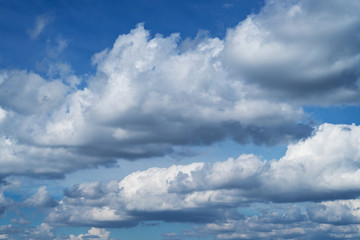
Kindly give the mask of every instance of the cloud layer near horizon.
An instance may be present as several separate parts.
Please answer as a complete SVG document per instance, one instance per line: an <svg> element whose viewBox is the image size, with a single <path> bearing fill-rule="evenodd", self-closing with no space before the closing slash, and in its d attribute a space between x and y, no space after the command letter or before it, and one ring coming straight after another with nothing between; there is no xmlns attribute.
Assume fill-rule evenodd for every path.
<svg viewBox="0 0 360 240"><path fill-rule="evenodd" d="M231 158L224 162L208 163L194 163L187 165L174 165L168 168L151 168L147 170L135 172L127 176L122 181L83 183L65 191L65 196L49 215L48 221L58 224L124 227L136 224L141 221L152 220L198 222L212 222L227 218L238 207L243 207L255 202L264 203L268 202L287 203L317 201L325 201L358 197L360 193L359 170L360 160L360 152L358 148L360 141L360 127L353 125L337 125L325 124L320 126L315 135L305 140L288 146L287 152L281 159L266 161L254 155L242 155L236 159ZM315 206L309 210L312 220L329 223L345 221L340 216L333 220L329 217L333 205L324 203L328 210ZM341 213L349 221L355 224L359 217L346 217L352 211ZM357 200L352 203L357 205Z"/></svg>

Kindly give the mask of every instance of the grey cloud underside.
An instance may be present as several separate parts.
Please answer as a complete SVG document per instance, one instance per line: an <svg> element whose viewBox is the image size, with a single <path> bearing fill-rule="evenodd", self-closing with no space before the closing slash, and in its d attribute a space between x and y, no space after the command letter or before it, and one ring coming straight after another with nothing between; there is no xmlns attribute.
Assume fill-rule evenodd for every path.
<svg viewBox="0 0 360 240"><path fill-rule="evenodd" d="M293 100L308 103L318 100L322 104L345 103L359 103L359 63L360 59L359 50L359 32L360 26L359 17L356 13L360 4L356 1L347 1L345 5L339 1L316 1L296 1L295 5L284 1L269 1L259 14L251 16L236 27L229 30L226 40L225 49L225 58L233 68L231 74L243 76L244 80L271 89L281 97L289 97Z"/></svg>

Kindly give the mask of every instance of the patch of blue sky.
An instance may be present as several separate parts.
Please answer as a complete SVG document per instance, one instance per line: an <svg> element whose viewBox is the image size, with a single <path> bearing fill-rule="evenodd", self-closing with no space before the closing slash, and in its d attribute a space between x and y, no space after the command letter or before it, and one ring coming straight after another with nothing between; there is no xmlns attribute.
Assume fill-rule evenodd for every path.
<svg viewBox="0 0 360 240"><path fill-rule="evenodd" d="M46 46L50 47L60 38L69 42L65 52L57 57L57 61L61 60L70 63L76 73L80 75L94 73L94 69L91 65L91 59L92 55L106 48L111 47L118 35L127 33L139 23L145 23L145 27L150 30L151 34L161 34L166 36L175 32L180 33L183 39L188 37L194 38L200 30L206 30L213 36L224 37L228 27L232 27L245 18L249 14L258 12L263 5L263 0L237 2L233 0L223 1L169 1L163 0L147 1L143 0L137 1L83 1L36 1L1 1L0 16L0 29L2 36L0 40L0 68L6 68L35 69L41 72L41 64L46 55ZM34 29L35 19L40 16L46 16L49 20L47 24L37 36L36 40L32 39L28 35L29 30Z"/></svg>
<svg viewBox="0 0 360 240"><path fill-rule="evenodd" d="M344 124L353 124L359 125L360 123L360 107L356 105L343 105L339 106L319 107L304 107L304 110L311 115L312 119L313 118L320 123Z"/></svg>
<svg viewBox="0 0 360 240"><path fill-rule="evenodd" d="M111 232L111 236L117 239L137 240L142 239L152 240L167 239L184 239L194 240L199 239L199 235L193 236L189 235L189 230L193 229L197 225L185 223L170 223L164 222L158 221L160 222L145 222L140 224L135 228L124 229L124 228L109 229ZM205 236L200 239L209 240L213 237L205 237Z"/></svg>
<svg viewBox="0 0 360 240"><path fill-rule="evenodd" d="M183 237L189 230L194 228L195 224L181 223L170 223L159 221L155 221L147 222L145 221L132 228L106 228L106 230L111 232L111 237L114 239L138 240L143 239L152 240L167 239L166 236L179 237ZM89 229L89 227L58 227L55 233L57 236L61 236L78 235L86 233ZM192 240L199 239L198 236L191 236L187 235L186 239ZM210 237L202 237L201 239L207 240L208 239L213 239Z"/></svg>

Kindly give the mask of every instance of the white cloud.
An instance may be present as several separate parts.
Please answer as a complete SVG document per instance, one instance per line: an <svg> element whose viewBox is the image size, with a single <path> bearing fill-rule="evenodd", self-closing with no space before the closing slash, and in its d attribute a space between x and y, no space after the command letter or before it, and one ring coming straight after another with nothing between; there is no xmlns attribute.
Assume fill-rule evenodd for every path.
<svg viewBox="0 0 360 240"><path fill-rule="evenodd" d="M293 199L301 200L301 189L308 189L320 196L328 193L328 197L338 198L340 196L345 197L353 197L359 194L359 180L357 176L360 172L359 168L360 164L360 152L358 147L360 143L360 127L355 125L343 125L323 124L318 129L315 135L305 140L295 144L289 145L285 156L277 162L272 163L270 173L272 177L268 182L269 186L277 183L277 191L293 192ZM303 195L306 199L309 196Z"/></svg>
<svg viewBox="0 0 360 240"><path fill-rule="evenodd" d="M93 228L89 229L87 234L81 234L77 236L71 234L69 240L80 240L84 239L93 240L110 240L110 232L102 228L98 228L92 227Z"/></svg>
<svg viewBox="0 0 360 240"><path fill-rule="evenodd" d="M26 199L24 203L27 205L31 206L42 207L53 207L57 205L57 203L55 199L50 195L46 189L46 186L43 186L39 188L36 193L27 199Z"/></svg>
<svg viewBox="0 0 360 240"><path fill-rule="evenodd" d="M41 224L36 227L36 228L32 230L30 234L31 238L29 239L45 239L54 238L53 227L45 223L41 223Z"/></svg>
<svg viewBox="0 0 360 240"><path fill-rule="evenodd" d="M200 236L209 235L216 236L216 239L301 239L357 239L360 235L359 226L353 222L347 222L343 225L339 222L332 224L329 222L314 220L310 213L308 216L309 210L302 210L303 206L278 204L276 205L269 205L261 209L260 213L254 216L243 216L237 219L228 219L215 223L207 224L194 230L196 231L191 234ZM340 209L336 209L327 216L331 218L331 214L339 214ZM349 213L350 209L345 210L344 215Z"/></svg>
<svg viewBox="0 0 360 240"><path fill-rule="evenodd" d="M211 222L215 216L225 214L222 209L244 206L252 202L285 202L316 201L357 197L360 193L360 183L358 178L360 162L359 142L360 138L360 127L353 125L338 125L324 124L308 139L289 145L285 156L278 160L265 161L254 155L242 155L238 158L212 164L194 163L187 165L176 165L166 168L151 168L147 170L132 173L120 181L113 181L106 184L94 183L83 183L65 191L66 195L57 208L49 216L48 220L52 222L68 222L80 224L87 220L91 224L102 224L101 218L107 221L112 221L115 226L130 225L137 221L148 220L183 221L206 221ZM205 211L208 215L203 219L194 218L196 214Z"/></svg>
<svg viewBox="0 0 360 240"><path fill-rule="evenodd" d="M178 45L179 37L175 34L168 37L156 36L150 39L149 32L140 25L128 34L120 35L113 47L94 58L97 68L97 73L88 79L89 86L80 90L74 89L81 79L72 74L71 66L64 64L52 64L55 78L50 81L35 73L16 70L3 70L1 74L0 93L0 107L11 114L6 117L6 125L1 132L3 141L11 141L11 145L2 144L3 151L16 160L0 162L4 167L3 174L40 174L52 176L65 174L69 170L113 162L115 157L128 159L157 156L173 153L175 145L195 145L210 144L227 138L231 138L241 143L252 141L259 144L274 144L300 138L310 134L311 128L302 122L306 116L301 108L283 102L273 101L259 93L256 87L246 85L240 81L229 78L220 56L224 45L223 41L218 39L204 38L193 48L181 52ZM13 162L26 162L23 168L14 168ZM64 157L72 161L58 161ZM44 152L50 155L46 160Z"/></svg>
<svg viewBox="0 0 360 240"><path fill-rule="evenodd" d="M67 145L71 146L85 140L90 144L100 137L111 145L125 144L127 149L134 147L126 152L119 147L118 153L113 152L115 157L158 154L168 151L171 144L206 144L221 140L228 136L241 142L245 142L252 138L259 142L274 143L288 137L299 137L300 129L306 130L306 126L296 125L305 116L302 109L283 103L274 102L258 95L246 95L256 89L245 86L240 82L228 79L219 57L224 43L218 39L206 39L194 49L180 54L177 48L177 35L172 35L166 38L159 36L149 39L149 33L140 25L129 34L119 36L112 49L101 53L101 57L94 57L98 67L97 75L90 79L88 88L68 96L68 104L53 114L42 136L34 141L41 143ZM151 143L157 143L159 153L147 153L147 148L152 148ZM278 133L279 140L266 139L271 135L268 131ZM65 131L72 135L63 135ZM93 146L93 151L100 146ZM87 137L81 134L87 132ZM106 152L110 154L114 149ZM83 150L88 150L87 145ZM88 131L90 125L92 131ZM104 150L98 149L99 153ZM293 126L288 128L283 126Z"/></svg>
<svg viewBox="0 0 360 240"><path fill-rule="evenodd" d="M4 121L7 115L7 112L3 109L0 107L0 124Z"/></svg>
<svg viewBox="0 0 360 240"><path fill-rule="evenodd" d="M47 72L52 80L45 79L38 74L19 70L1 70L0 75L0 172L1 176L18 175L58 177L75 170L114 162L117 158L134 159L172 154L176 146L211 144L229 138L241 143L273 144L291 142L284 157L278 160L264 160L252 154L212 164L198 163L150 169L133 173L121 180L107 183L82 183L66 190L64 198L52 209L45 223L27 233L38 239L54 238L52 224L82 226L132 227L140 222L154 220L205 223L205 231L215 235L220 239L270 239L287 238L306 239L310 236L323 238L359 238L359 213L358 209L360 152L360 126L323 124L307 140L294 141L310 135L311 128L307 122L309 116L302 110L302 104L317 105L352 103L359 103L359 2L348 0L346 4L330 0L326 2L305 0L290 4L283 1L269 1L259 14L250 16L234 28L229 30L225 39L205 37L182 43L177 33L166 37L158 35L153 36L140 24L128 34L120 35L112 47L94 55L92 60L97 72L86 80L88 85L81 89L76 89L82 79L74 74L70 65L62 63L51 63ZM296 206L273 211L265 211L253 216L243 216L235 210L255 202L292 203L315 200L318 204L305 203L308 208L304 210ZM30 206L47 206L56 204L44 187L40 187L36 193L24 202ZM91 228L87 234L73 235L69 239L110 239L110 233L104 229ZM40 16L34 29L28 31L31 38L36 39L51 20ZM57 58L68 44L60 38L57 47L47 50L48 58ZM0 192L0 213L4 211L13 203ZM13 227L9 226L0 232L6 237ZM179 237L170 233L164 237Z"/></svg>
<svg viewBox="0 0 360 240"><path fill-rule="evenodd" d="M312 205L307 210L310 218L312 221L322 223L342 225L352 224L356 224L360 223L360 199L351 199L349 200L345 200L327 201Z"/></svg>
<svg viewBox="0 0 360 240"><path fill-rule="evenodd" d="M360 98L358 93L359 83L358 67L360 62L358 30L360 23L360 18L356 11L360 6L358 1L348 1L344 3L337 1L316 2L305 0L291 3L284 1L268 1L259 14L250 16L233 29L229 29L226 37L224 54L225 60L232 67L232 71L235 76L239 76L249 83L255 83L267 89L272 89L274 96L287 97L292 101L298 101L313 104L326 104L354 102L358 103Z"/></svg>
<svg viewBox="0 0 360 240"><path fill-rule="evenodd" d="M293 4L269 1L259 14L250 16L236 27L229 30L225 39L205 37L195 39L191 47L182 48L179 35L175 34L165 37L158 35L152 36L141 24L127 34L120 35L112 47L94 55L93 62L96 66L96 73L86 79L88 85L82 89L76 89L82 78L74 75L69 64L53 63L48 71L53 80L48 80L35 73L16 70L2 70L0 76L0 108L6 112L6 117L0 113L2 143L11 141L12 145L1 144L2 151L17 163L25 163L23 169L16 168L12 162L0 157L3 175L18 174L60 176L71 170L115 162L117 158L134 159L173 154L177 146L200 145L232 139L240 143L272 144L285 143L309 136L312 129L309 119L299 103L318 104L358 102L358 64L360 60L358 38L355 38L360 19L357 13L358 3L352 0L343 5L334 0L327 4L319 2L314 9L309 1L300 1ZM49 20L43 16L32 36L38 36ZM60 39L54 57L66 47L66 42Z"/></svg>

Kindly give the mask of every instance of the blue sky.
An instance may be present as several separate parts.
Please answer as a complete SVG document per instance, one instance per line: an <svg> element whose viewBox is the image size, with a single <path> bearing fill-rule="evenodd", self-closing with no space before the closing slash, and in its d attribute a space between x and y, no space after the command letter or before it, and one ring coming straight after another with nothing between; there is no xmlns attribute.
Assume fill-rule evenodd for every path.
<svg viewBox="0 0 360 240"><path fill-rule="evenodd" d="M165 0L149 1L41 1L0 1L0 239L30 239L177 240L190 239L360 239L360 205L360 150L360 104L360 31L359 2L355 0L340 1L280 0L256 1L252 0L184 1Z"/></svg>

